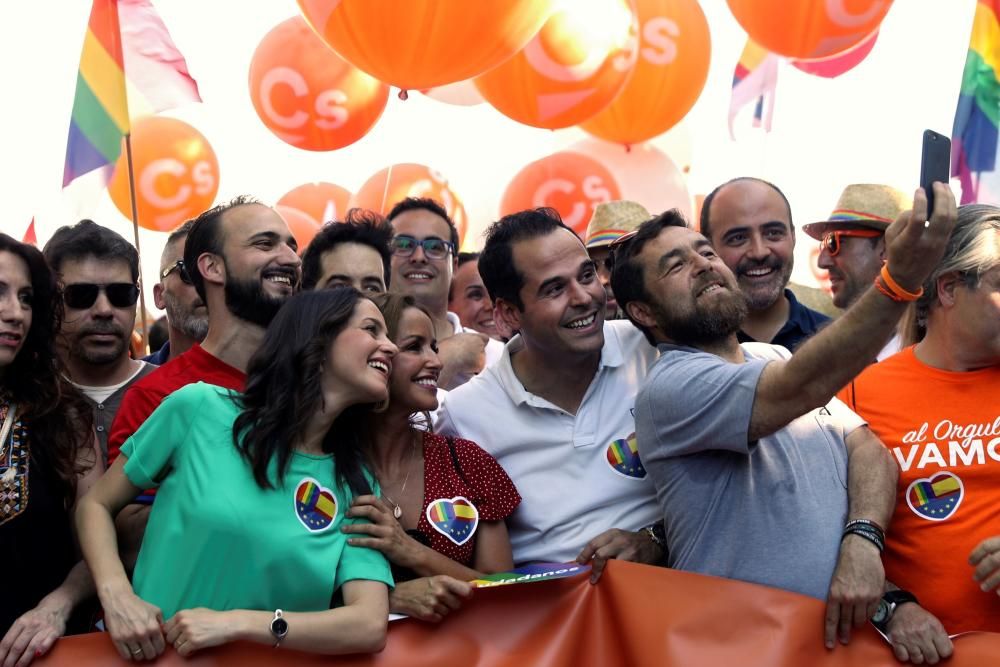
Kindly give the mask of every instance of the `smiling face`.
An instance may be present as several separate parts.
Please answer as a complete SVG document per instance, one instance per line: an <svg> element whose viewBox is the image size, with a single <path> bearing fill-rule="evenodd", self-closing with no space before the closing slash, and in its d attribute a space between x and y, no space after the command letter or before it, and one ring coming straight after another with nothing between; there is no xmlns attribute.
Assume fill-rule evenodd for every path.
<svg viewBox="0 0 1000 667"><path fill-rule="evenodd" d="M479 273L477 260L471 260L464 263L455 271L451 289L451 298L449 302L449 309L456 313L464 326L471 328L495 339L499 339L499 334L494 321L492 301Z"/></svg>
<svg viewBox="0 0 1000 667"><path fill-rule="evenodd" d="M98 367L118 363L128 355L128 347L136 316L136 304L116 306L111 303L107 291L102 289L97 294L96 300L87 307L73 308L66 304L60 335L60 344L64 353L78 363ZM89 285L134 284L128 261L101 259L91 256L77 259L65 259L60 266L60 281L64 290L75 285Z"/></svg>
<svg viewBox="0 0 1000 667"><path fill-rule="evenodd" d="M0 251L0 375L13 362L23 346L31 326L33 293L29 268L24 260L11 252Z"/></svg>
<svg viewBox="0 0 1000 667"><path fill-rule="evenodd" d="M395 253L391 257L391 285L394 292L411 295L421 303L430 308L446 306L453 273L457 260L453 252L449 252L446 257L439 259L428 258L422 247L418 246L409 257L405 257ZM432 238L450 242L451 232L447 221L430 211L423 209L412 209L397 215L391 222L394 235L410 236L419 241Z"/></svg>
<svg viewBox="0 0 1000 667"><path fill-rule="evenodd" d="M515 243L512 248L514 265L523 278L523 285L520 291L523 311L499 298L495 311L505 318L512 329L520 331L525 342L540 353L560 357L575 355L599 353L604 343L603 328L606 293L597 277L596 268L578 237L568 229L558 228L548 234Z"/></svg>
<svg viewBox="0 0 1000 667"><path fill-rule="evenodd" d="M437 391L437 382L442 367L431 320L423 311L417 308L409 307L402 312L397 327L397 334L394 342L399 350L393 361L390 383L390 399L393 406L409 413L434 410L438 408Z"/></svg>
<svg viewBox="0 0 1000 667"><path fill-rule="evenodd" d="M348 404L375 403L388 399L389 378L392 372L393 360L397 350L396 346L388 339L384 319L377 307L368 298L360 298L350 319L331 344L321 377L321 388L327 404L336 403L329 397L348 395Z"/></svg>
<svg viewBox="0 0 1000 667"><path fill-rule="evenodd" d="M315 288L327 288L339 285L350 285L364 294L378 294L386 291L382 259L381 255L372 247L365 244L350 242L343 242L331 248L320 257L320 275Z"/></svg>
<svg viewBox="0 0 1000 667"><path fill-rule="evenodd" d="M301 275L301 261L296 253L297 245L285 222L274 210L259 204L234 207L225 213L222 220L224 231L223 255L225 266L225 291L226 305L236 317L266 327L284 301L298 289Z"/></svg>
<svg viewBox="0 0 1000 667"><path fill-rule="evenodd" d="M716 195L710 209L711 242L720 257L734 274L751 312L768 309L781 297L792 273L795 240L790 213L783 199L774 189L763 183L752 180L740 180L724 186Z"/></svg>
<svg viewBox="0 0 1000 667"><path fill-rule="evenodd" d="M637 257L642 267L645 287L650 297L650 303L628 303L629 312L646 325L658 331L656 338L696 347L720 342L736 333L748 310L733 275L705 237L691 229L680 227L665 227L656 238L647 242Z"/></svg>

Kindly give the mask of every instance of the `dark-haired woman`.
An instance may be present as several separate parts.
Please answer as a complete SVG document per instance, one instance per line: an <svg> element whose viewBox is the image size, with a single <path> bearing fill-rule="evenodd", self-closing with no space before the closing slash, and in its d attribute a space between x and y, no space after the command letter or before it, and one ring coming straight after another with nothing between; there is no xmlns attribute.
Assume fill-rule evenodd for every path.
<svg viewBox="0 0 1000 667"><path fill-rule="evenodd" d="M199 382L171 394L122 449L122 455L82 501L77 522L88 531L81 543L95 580L112 640L123 658L154 659L169 642L181 655L237 639L327 654L376 651L384 645L391 574L385 558L376 551L347 544L340 530L352 497L371 493L372 485L365 472L358 423L371 405L386 400L395 346L388 340L383 318L373 303L349 287L297 294L282 306L249 364L246 392L241 396ZM142 489L159 486L130 586L117 553L112 517Z"/></svg>
<svg viewBox="0 0 1000 667"><path fill-rule="evenodd" d="M513 568L511 548L504 521L521 501L515 486L495 459L470 440L444 438L416 427L412 416L437 409L437 381L441 368L431 317L411 297L391 294L373 297L386 319L389 335L399 349L391 372L389 404L385 411L369 417L371 448L368 458L381 486L381 497L370 495L357 498L348 515L372 521L343 526L352 544L380 549L393 564L397 585L390 598L391 610L435 622L459 607L472 590L466 582L486 574Z"/></svg>
<svg viewBox="0 0 1000 667"><path fill-rule="evenodd" d="M54 278L39 250L0 233L0 555L5 578L0 592L0 664L22 666L49 650L56 639L68 631L86 631L86 614L71 615L77 605L94 594L93 581L75 546L71 514L76 501L102 472L92 428L92 413L81 395L60 376L53 343L62 312Z"/></svg>

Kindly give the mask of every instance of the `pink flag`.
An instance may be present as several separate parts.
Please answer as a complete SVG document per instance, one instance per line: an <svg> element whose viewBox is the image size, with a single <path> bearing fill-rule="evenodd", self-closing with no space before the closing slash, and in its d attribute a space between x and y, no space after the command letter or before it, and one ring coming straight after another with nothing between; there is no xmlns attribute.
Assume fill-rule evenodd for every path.
<svg viewBox="0 0 1000 667"><path fill-rule="evenodd" d="M197 83L190 74L185 59L174 43L164 23L148 0L118 0L118 7L125 72L127 81L129 105L132 116L154 113L188 103L201 101Z"/></svg>

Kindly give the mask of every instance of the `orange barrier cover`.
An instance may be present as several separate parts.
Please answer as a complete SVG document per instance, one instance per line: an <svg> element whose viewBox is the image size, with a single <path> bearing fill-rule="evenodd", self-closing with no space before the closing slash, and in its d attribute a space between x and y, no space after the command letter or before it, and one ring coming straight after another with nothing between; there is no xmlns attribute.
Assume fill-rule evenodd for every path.
<svg viewBox="0 0 1000 667"><path fill-rule="evenodd" d="M814 599L762 586L612 560L597 586L584 576L522 585L478 589L468 605L436 626L409 619L390 624L386 649L378 655L333 657L310 655L252 644L234 644L202 652L186 660L169 650L154 663L158 667L252 667L276 664L305 666L312 665L439 667L534 667L574 667L585 665L643 667L797 667L898 666L890 648L871 627L856 629L850 644L828 651L823 644L824 603ZM104 633L60 639L50 654L35 663L41 667L81 667L135 664L121 659ZM948 667L981 667L1000 663L1000 633L970 633L954 639L955 652Z"/></svg>

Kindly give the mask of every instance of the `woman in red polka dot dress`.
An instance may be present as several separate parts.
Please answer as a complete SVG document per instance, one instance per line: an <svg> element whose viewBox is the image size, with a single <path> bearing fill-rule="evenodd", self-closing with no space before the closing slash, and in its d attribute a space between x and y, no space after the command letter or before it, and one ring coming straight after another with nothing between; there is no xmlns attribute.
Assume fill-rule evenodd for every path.
<svg viewBox="0 0 1000 667"><path fill-rule="evenodd" d="M389 406L370 420L372 449L369 453L369 463L380 484L381 496L364 496L357 498L346 516L370 518L371 523L345 526L345 532L353 533L349 543L379 549L393 563L397 584L390 597L390 611L436 622L459 607L472 590L467 582L488 573L506 571L513 568L512 552L504 521L522 500L512 482L496 460L473 442L457 438L446 438L415 427L412 416L437 409L437 379L441 369L432 321L427 313L409 296L384 295L373 299L383 313L390 337L400 350L392 362Z"/></svg>

